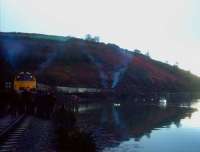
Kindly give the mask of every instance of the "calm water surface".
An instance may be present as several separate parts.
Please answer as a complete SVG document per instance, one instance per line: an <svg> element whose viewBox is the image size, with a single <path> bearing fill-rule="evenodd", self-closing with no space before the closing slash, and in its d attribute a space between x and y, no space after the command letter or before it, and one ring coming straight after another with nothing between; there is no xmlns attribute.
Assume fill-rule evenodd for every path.
<svg viewBox="0 0 200 152"><path fill-rule="evenodd" d="M200 100L194 100L191 102L186 104L182 103L176 104L146 104L122 103L120 105L112 103L106 104L95 104L81 107L80 122L81 126L89 131L93 133L99 151L108 152L200 152ZM192 109L195 108L196 110Z"/></svg>

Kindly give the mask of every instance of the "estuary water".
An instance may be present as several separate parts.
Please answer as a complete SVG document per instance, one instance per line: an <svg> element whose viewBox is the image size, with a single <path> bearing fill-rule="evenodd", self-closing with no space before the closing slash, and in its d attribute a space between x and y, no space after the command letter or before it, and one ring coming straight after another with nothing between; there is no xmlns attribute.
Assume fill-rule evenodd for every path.
<svg viewBox="0 0 200 152"><path fill-rule="evenodd" d="M85 106L80 107L80 121L79 119L80 126L89 132L91 132L94 138L97 145L98 151L107 152L200 152L200 99L194 99L189 102L167 103L169 102L162 101L158 103L152 103L116 102L110 102L106 104L104 103L92 104Z"/></svg>

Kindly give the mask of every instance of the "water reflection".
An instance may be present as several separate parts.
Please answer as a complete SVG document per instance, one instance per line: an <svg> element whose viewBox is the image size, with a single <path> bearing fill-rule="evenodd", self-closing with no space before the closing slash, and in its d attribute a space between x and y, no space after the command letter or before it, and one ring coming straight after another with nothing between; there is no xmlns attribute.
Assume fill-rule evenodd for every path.
<svg viewBox="0 0 200 152"><path fill-rule="evenodd" d="M168 151L177 152L197 152L200 144L200 112L191 108L194 107L200 110L200 99L196 103L190 102L185 104L181 103L171 104L173 103L144 104L132 103L128 102L120 103L120 106L116 106L112 103L104 104L99 104L96 109L94 104L87 112L87 108L85 108L85 111L80 114L80 118L79 122L82 127L93 133L97 144L100 151L109 152L115 151L124 152L128 151L149 152L170 152ZM191 145L192 147L188 149Z"/></svg>
<svg viewBox="0 0 200 152"><path fill-rule="evenodd" d="M183 127L198 128L200 128L200 99L198 100L196 101L198 102L194 102L191 106L192 107L196 109L197 109L191 116L187 118L182 120L181 123Z"/></svg>

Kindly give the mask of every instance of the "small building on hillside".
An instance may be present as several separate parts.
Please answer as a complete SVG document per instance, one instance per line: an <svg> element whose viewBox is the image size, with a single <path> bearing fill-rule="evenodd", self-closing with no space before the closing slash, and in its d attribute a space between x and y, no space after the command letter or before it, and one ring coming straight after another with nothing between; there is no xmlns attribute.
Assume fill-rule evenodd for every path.
<svg viewBox="0 0 200 152"><path fill-rule="evenodd" d="M34 76L29 72L21 72L15 76L14 81L14 90L18 91L23 90L31 91L36 90L36 80L35 76Z"/></svg>

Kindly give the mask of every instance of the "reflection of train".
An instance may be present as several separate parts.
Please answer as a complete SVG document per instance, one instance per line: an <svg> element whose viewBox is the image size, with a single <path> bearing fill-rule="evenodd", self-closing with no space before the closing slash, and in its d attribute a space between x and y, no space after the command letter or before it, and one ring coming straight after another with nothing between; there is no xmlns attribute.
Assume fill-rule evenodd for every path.
<svg viewBox="0 0 200 152"><path fill-rule="evenodd" d="M31 91L36 90L36 80L35 76L34 76L29 72L21 72L15 76L14 81L14 90L18 91L23 90Z"/></svg>

